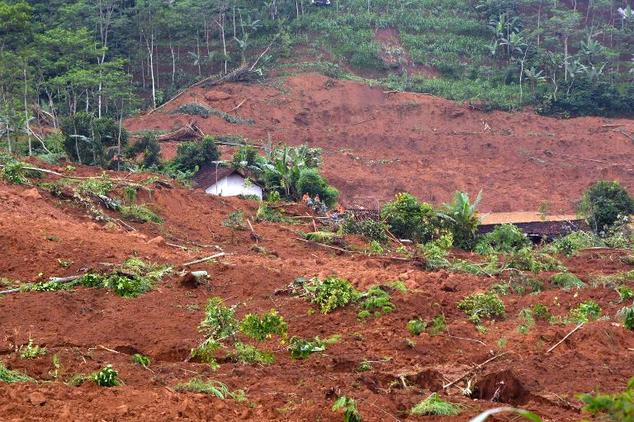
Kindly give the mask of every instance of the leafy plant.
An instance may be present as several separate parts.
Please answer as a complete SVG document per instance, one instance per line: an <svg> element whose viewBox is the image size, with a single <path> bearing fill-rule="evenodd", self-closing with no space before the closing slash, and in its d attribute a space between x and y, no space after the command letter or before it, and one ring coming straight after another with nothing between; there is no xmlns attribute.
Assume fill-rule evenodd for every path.
<svg viewBox="0 0 634 422"><path fill-rule="evenodd" d="M432 318L431 322L429 326L429 332L431 336L435 336L447 330L446 319L444 314L438 314Z"/></svg>
<svg viewBox="0 0 634 422"><path fill-rule="evenodd" d="M541 417L534 413L526 410L517 408L509 407L499 407L497 408L489 409L481 413L470 420L470 422L485 422L488 418L490 416L503 413L514 413L531 422L542 422Z"/></svg>
<svg viewBox="0 0 634 422"><path fill-rule="evenodd" d="M584 283L577 277L573 274L568 272L562 272L556 274L552 276L551 280L553 284L557 286L566 290L570 289L575 288L579 289L585 287L585 283Z"/></svg>
<svg viewBox="0 0 634 422"><path fill-rule="evenodd" d="M546 306L542 304L538 303L532 306L532 314L535 320L549 321L552 319L552 315Z"/></svg>
<svg viewBox="0 0 634 422"><path fill-rule="evenodd" d="M266 203L260 204L256 214L256 221L283 222L284 218L280 211L276 210Z"/></svg>
<svg viewBox="0 0 634 422"><path fill-rule="evenodd" d="M415 197L408 193L400 193L396 195L394 200L385 204L381 210L381 217L387 224L393 234L400 238L409 239L416 242L422 243L430 241L435 233L436 229L440 226L437 214L433 209L431 205L421 202Z"/></svg>
<svg viewBox="0 0 634 422"><path fill-rule="evenodd" d="M495 227L493 231L484 235L478 241L475 248L476 252L482 255L485 255L497 253L512 253L528 247L530 246L530 241L524 233L516 226L512 224L503 224Z"/></svg>
<svg viewBox="0 0 634 422"><path fill-rule="evenodd" d="M474 247L479 223L479 217L476 209L481 200L481 191L472 204L467 193L461 192L456 192L452 202L448 204L444 204L440 216L445 219L448 227L453 236L454 245L465 250L470 250Z"/></svg>
<svg viewBox="0 0 634 422"><path fill-rule="evenodd" d="M299 176L297 180L295 189L298 194L302 195L306 193L311 197L319 196L321 202L327 205L325 206L332 207L336 203L339 193L337 189L330 185L324 177L320 175L318 168L305 168L300 171Z"/></svg>
<svg viewBox="0 0 634 422"><path fill-rule="evenodd" d="M351 284L348 280L342 279L334 276L330 276L323 280L315 278L304 284L305 289L311 302L318 305L322 313L326 314L346 305L354 301L359 297L359 293Z"/></svg>
<svg viewBox="0 0 634 422"><path fill-rule="evenodd" d="M530 271L534 273L538 273L542 271L562 271L566 270L565 266L558 260L547 254L534 251L529 248L523 248L507 256L505 263L505 265L509 268L525 271Z"/></svg>
<svg viewBox="0 0 634 422"><path fill-rule="evenodd" d="M219 381L214 380L204 381L198 378L194 378L186 383L179 384L174 387L178 391L183 391L210 394L222 400L229 398L239 402L246 401L246 395L243 390L230 391L227 385Z"/></svg>
<svg viewBox="0 0 634 422"><path fill-rule="evenodd" d="M623 321L623 325L626 329L630 330L634 330L634 304L633 306L627 307L623 307L617 314L619 318Z"/></svg>
<svg viewBox="0 0 634 422"><path fill-rule="evenodd" d="M576 307L570 310L569 316L570 321L577 323L587 322L598 319L601 315L601 308L595 301L589 300L580 304Z"/></svg>
<svg viewBox="0 0 634 422"><path fill-rule="evenodd" d="M409 412L413 415L424 415L447 416L458 416L462 411L462 407L444 400L436 393L433 393L425 399L414 406Z"/></svg>
<svg viewBox="0 0 634 422"><path fill-rule="evenodd" d="M505 308L503 303L495 293L475 293L466 297L458 304L458 308L468 315L468 320L478 325L482 319L489 319L497 317L501 318L505 316Z"/></svg>
<svg viewBox="0 0 634 422"><path fill-rule="evenodd" d="M121 383L118 376L118 372L109 364L95 373L94 373L92 378L97 385L103 387L111 387L120 385Z"/></svg>
<svg viewBox="0 0 634 422"><path fill-rule="evenodd" d="M176 157L169 165L172 169L186 172L191 171L196 172L205 165L209 165L214 161L218 160L219 154L214 138L210 136L206 136L199 142L184 142L179 144Z"/></svg>
<svg viewBox="0 0 634 422"><path fill-rule="evenodd" d="M12 159L6 162L3 167L0 167L0 179L12 184L24 185L29 183L29 180L26 176L26 169L25 171L26 164Z"/></svg>
<svg viewBox="0 0 634 422"><path fill-rule="evenodd" d="M199 325L198 330L209 338L220 341L221 340L234 336L238 328L238 322L235 318L235 306L229 307L223 305L223 299L219 297L213 297L209 299L205 309L205 315L203 320Z"/></svg>
<svg viewBox="0 0 634 422"><path fill-rule="evenodd" d="M266 365L272 364L275 360L275 359L272 353L260 351L255 346L246 344L237 341L234 345L235 351L232 356L233 359L238 362L250 364L257 363L261 364Z"/></svg>
<svg viewBox="0 0 634 422"><path fill-rule="evenodd" d="M36 344L34 344L32 339L29 339L28 343L19 347L18 351L20 358L25 359L33 359L47 354L47 347L42 347Z"/></svg>
<svg viewBox="0 0 634 422"><path fill-rule="evenodd" d="M407 322L407 329L412 335L416 335L417 336L424 332L425 331L427 327L427 323L424 321L420 319L414 319Z"/></svg>
<svg viewBox="0 0 634 422"><path fill-rule="evenodd" d="M388 238L387 232L388 226L383 222L371 219L357 221L350 215L346 216L341 224L341 231L346 234L355 234L363 236L367 241L375 241L381 243L387 242Z"/></svg>
<svg viewBox="0 0 634 422"><path fill-rule="evenodd" d="M8 383L29 382L35 381L30 377L17 370L11 370L7 368L1 360L0 363L0 382Z"/></svg>
<svg viewBox="0 0 634 422"><path fill-rule="evenodd" d="M356 401L346 396L340 396L335 402L332 408L332 410L336 412L343 411L343 422L361 422L362 419L357 407Z"/></svg>
<svg viewBox="0 0 634 422"><path fill-rule="evenodd" d="M259 341L263 341L269 338L273 335L277 335L283 338L285 337L288 329L288 327L283 317L278 314L276 310L273 309L261 316L253 314L249 314L244 317L240 325L241 332L246 335Z"/></svg>
<svg viewBox="0 0 634 422"><path fill-rule="evenodd" d="M297 359L304 359L314 353L325 351L328 345L334 344L339 341L339 336L333 336L323 340L318 337L311 339L306 339L299 337L293 337L289 340L288 349L292 358Z"/></svg>
<svg viewBox="0 0 634 422"><path fill-rule="evenodd" d="M190 354L191 358L201 362L210 365L211 369L215 369L219 366L216 360L216 352L221 348L221 344L218 340L211 338L206 338L201 344L196 347L191 349Z"/></svg>
<svg viewBox="0 0 634 422"><path fill-rule="evenodd" d="M619 295L620 300L618 301L623 302L634 298L634 290L628 286L622 285L620 286L619 286L615 289Z"/></svg>
<svg viewBox="0 0 634 422"><path fill-rule="evenodd" d="M151 363L151 359L147 356L143 355L144 354L135 353L132 357L132 362L141 366L145 368L149 367Z"/></svg>
<svg viewBox="0 0 634 422"><path fill-rule="evenodd" d="M544 251L562 254L569 257L575 255L578 250L591 247L597 247L604 246L605 243L596 235L590 232L582 231L576 231L555 240L546 247Z"/></svg>
<svg viewBox="0 0 634 422"><path fill-rule="evenodd" d="M373 314L377 317L387 313L391 313L396 309L395 305L391 302L391 298L390 294L378 286L375 286L370 288L365 292L359 295L359 299L361 300L360 306L361 310L357 316L361 319L367 318Z"/></svg>
<svg viewBox="0 0 634 422"><path fill-rule="evenodd" d="M447 258L448 253L453 244L453 238L451 234L445 234L439 238L418 246L425 259L425 265L427 269L432 270L449 267L451 263Z"/></svg>
<svg viewBox="0 0 634 422"><path fill-rule="evenodd" d="M143 223L147 222L151 222L159 224L163 223L163 219L159 216L146 205L140 204L133 204L129 205L120 205L119 211L122 216L130 220Z"/></svg>
<svg viewBox="0 0 634 422"><path fill-rule="evenodd" d="M631 197L625 188L615 181L599 181L588 188L582 197L579 208L581 213L586 217L591 228L598 234L604 233L618 220L620 216L627 216L634 213L634 198Z"/></svg>
<svg viewBox="0 0 634 422"><path fill-rule="evenodd" d="M227 217L223 222L223 226L230 228L234 230L246 230L246 225L244 219L244 211L238 210L230 213Z"/></svg>
<svg viewBox="0 0 634 422"><path fill-rule="evenodd" d="M605 419L617 422L634 420L634 406L631 404L634 403L634 378L631 378L628 382L624 391L619 393L607 394L595 393L597 394L583 394L579 395L579 399L585 404L583 411L589 413L594 416L603 416Z"/></svg>

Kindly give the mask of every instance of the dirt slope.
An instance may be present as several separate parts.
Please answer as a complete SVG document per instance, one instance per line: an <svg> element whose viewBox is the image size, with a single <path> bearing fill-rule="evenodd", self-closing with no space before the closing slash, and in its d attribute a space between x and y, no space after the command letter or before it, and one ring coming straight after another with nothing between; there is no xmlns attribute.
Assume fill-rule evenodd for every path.
<svg viewBox="0 0 634 422"><path fill-rule="evenodd" d="M375 207L400 191L409 191L426 200L436 203L449 200L455 190L464 190L474 195L483 189L482 210L499 212L516 211L535 211L544 206L552 213L567 213L574 210L574 201L587 186L598 179L617 179L630 189L634 189L634 142L627 137L634 132L634 120L583 118L564 120L542 117L530 112L513 113L495 112L485 113L442 99L426 95L407 93L385 93L381 87L371 87L357 82L333 80L317 74L302 74L277 78L261 84L225 84L212 89L200 88L191 90L166 108L166 113L184 103L198 102L255 121L252 126L231 124L218 117L207 118L160 113L128 119L126 126L133 131L148 129L171 130L193 120L208 134L240 134L254 141L266 140L269 135L273 141L294 144L304 143L325 149L324 171L330 181L341 190L344 204ZM175 145L164 145L166 156L174 155Z"/></svg>
<svg viewBox="0 0 634 422"><path fill-rule="evenodd" d="M330 410L336 395L354 396L366 421L411 420L407 410L449 380L453 380L496 353L507 352L472 377L479 388L472 399L461 395L458 389L449 389L449 398L465 407L461 416L451 419L465 421L482 409L507 404L533 409L550 421L571 421L580 419L575 394L595 389L614 391L623 388L634 364L634 337L614 320L590 323L550 354L544 352L572 329L571 325L552 325L540 321L526 334L519 333L519 310L543 302L559 317L581 301L595 299L610 318L622 306L614 289L596 288L568 291L549 286L538 295L503 295L508 318L486 324L487 333L478 333L456 306L465 295L486 289L501 279L437 271L429 272L409 263L342 254L295 240L298 230L310 231L310 226L257 223L255 229L262 239L256 251L249 231L234 231L221 224L230 212L240 209L252 217L257 209L253 202L216 198L181 188L155 189L145 200L165 221L162 225L130 223L137 231L109 230L88 218L85 211L48 195L45 191L0 184L2 253L0 276L26 281L40 277L71 274L106 263L116 264L132 254L175 266L216 252L215 244L229 254L217 263L208 262L191 268L209 271L210 281L195 289L181 286L178 275L169 276L152 291L135 299L123 299L106 290L83 288L58 292L26 292L0 297L0 358L10 369L19 369L45 383L0 384L0 413L2 421L37 420L111 421L236 420L342 420ZM203 340L197 330L208 297L221 296L228 305L237 305L237 316L277 309L289 324L289 336L341 336L340 342L304 360L292 360L282 344L273 339L258 345L274 354L276 362L271 366L243 365L224 360L217 371L188 359L190 350ZM408 294L392 293L396 311L376 319L357 320L358 307L353 305L324 316L302 298L274 294L299 276L325 276L331 274L347 277L358 288L401 279L410 290ZM570 270L587 282L594 274L609 274L629 269L619 258L623 251L591 251L565 261ZM249 400L244 404L200 394L175 392L174 386L195 376L224 382L231 389L244 389ZM62 383L76 374L93 372L109 363L118 370L125 385L107 389L88 383L76 388ZM447 319L448 331L440 335L411 337L404 326L415 316L428 320L441 312ZM48 348L48 355L32 360L20 359L15 348L30 340ZM150 371L130 362L133 353L142 353L151 357ZM61 363L56 379L50 356L57 353ZM152 242L157 235L188 249ZM364 360L373 362L371 370L362 373L356 368ZM61 268L57 259L72 260L70 268ZM546 282L551 274L541 273L538 277ZM489 401L498 390L498 402Z"/></svg>

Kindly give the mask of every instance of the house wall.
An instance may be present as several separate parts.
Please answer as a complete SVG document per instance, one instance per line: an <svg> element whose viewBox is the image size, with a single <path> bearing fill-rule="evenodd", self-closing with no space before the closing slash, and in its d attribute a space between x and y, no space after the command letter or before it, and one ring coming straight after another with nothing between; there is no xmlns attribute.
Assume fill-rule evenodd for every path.
<svg viewBox="0 0 634 422"><path fill-rule="evenodd" d="M237 174L232 174L221 179L216 183L206 189L206 193L214 195L223 196L254 195L258 196L261 200L263 196L263 191L261 187L252 183L245 184L246 179Z"/></svg>

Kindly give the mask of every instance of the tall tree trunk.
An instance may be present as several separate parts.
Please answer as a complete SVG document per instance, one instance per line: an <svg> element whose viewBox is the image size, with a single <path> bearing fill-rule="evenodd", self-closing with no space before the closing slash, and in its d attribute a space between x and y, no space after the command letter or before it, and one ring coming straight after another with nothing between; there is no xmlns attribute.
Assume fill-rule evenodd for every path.
<svg viewBox="0 0 634 422"><path fill-rule="evenodd" d="M216 23L218 26L221 32L221 38L223 47L224 61L224 72L226 75L227 71L228 62L227 57L227 53L225 33L225 13L223 12L216 21Z"/></svg>
<svg viewBox="0 0 634 422"><path fill-rule="evenodd" d="M27 59L25 59L24 62L23 74L24 78L24 93L23 98L24 102L25 122L25 130L27 134L28 142L28 155L32 157L32 141L29 123L28 101L27 100L28 93L27 70Z"/></svg>
<svg viewBox="0 0 634 422"><path fill-rule="evenodd" d="M170 49L172 64L171 84L173 87L175 83L175 81L176 63L175 54L171 37L170 38L170 46L169 44Z"/></svg>
<svg viewBox="0 0 634 422"><path fill-rule="evenodd" d="M154 71L154 36L153 31L149 39L146 35L146 47L148 52L149 66L151 80L152 100L152 105L155 109L157 105L156 100L156 89Z"/></svg>
<svg viewBox="0 0 634 422"><path fill-rule="evenodd" d="M565 35L564 40L564 81L567 82L568 80L568 62L569 58L568 43L568 35Z"/></svg>

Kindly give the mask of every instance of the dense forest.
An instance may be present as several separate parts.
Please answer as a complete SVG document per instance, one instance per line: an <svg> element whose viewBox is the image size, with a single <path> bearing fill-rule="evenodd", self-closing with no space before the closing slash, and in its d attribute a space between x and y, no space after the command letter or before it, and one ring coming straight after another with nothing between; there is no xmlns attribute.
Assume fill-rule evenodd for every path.
<svg viewBox="0 0 634 422"><path fill-rule="evenodd" d="M29 126L35 118L54 127L61 126L63 118L80 112L117 121L136 111L160 105L184 87L211 75L225 74L257 56L271 45L257 65L259 74L299 65L341 78L369 79L394 89L424 92L471 103L480 107L512 110L530 104L539 112L567 117L581 115L631 115L634 111L634 15L630 5L620 0L491 0L471 1L449 0L334 0L329 7L320 7L303 0L273 0L269 2L206 0L29 0L1 0L0 5L0 118L3 123L2 135L32 134ZM400 48L383 46L375 34L384 28L397 32ZM430 70L425 74L409 71L404 62Z"/></svg>

